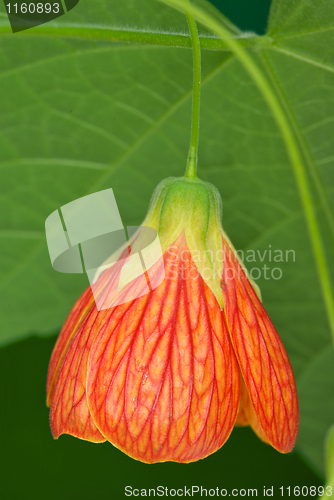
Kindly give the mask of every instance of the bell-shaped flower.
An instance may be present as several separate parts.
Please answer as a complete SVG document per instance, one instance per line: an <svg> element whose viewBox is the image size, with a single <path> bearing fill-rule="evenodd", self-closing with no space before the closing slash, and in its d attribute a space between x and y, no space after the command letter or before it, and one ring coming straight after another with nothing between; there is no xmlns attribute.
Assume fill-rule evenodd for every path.
<svg viewBox="0 0 334 500"><path fill-rule="evenodd" d="M48 400L52 433L55 438L64 433L97 443L107 440L133 458L148 463L168 461L187 462L199 460L218 450L226 441L235 425L250 425L260 438L282 453L292 451L298 431L298 403L294 378L287 355L276 331L262 305L258 288L250 279L221 225L221 199L215 187L198 179L184 178L168 178L157 187L143 225L157 230L163 257L132 278L124 259L129 249L123 249L116 264L102 266L93 291L90 286L77 301L63 327L53 351L48 374ZM130 243L132 254L141 237L140 230ZM107 307L97 307L96 299Z"/></svg>

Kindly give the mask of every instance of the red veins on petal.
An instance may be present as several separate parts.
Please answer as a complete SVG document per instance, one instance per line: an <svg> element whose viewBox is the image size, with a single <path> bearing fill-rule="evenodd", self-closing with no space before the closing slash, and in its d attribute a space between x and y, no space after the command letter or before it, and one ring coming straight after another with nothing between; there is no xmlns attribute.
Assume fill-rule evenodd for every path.
<svg viewBox="0 0 334 500"><path fill-rule="evenodd" d="M261 429L270 444L279 451L285 453L292 450L297 436L299 415L296 389L292 370L287 355L276 331L234 254L227 243L223 238L223 249L224 261L223 276L224 312L229 331L242 374L251 402L260 425L260 430L246 400L245 405L248 409L248 413L239 413L238 423L242 423L242 419L246 417L257 433L261 436Z"/></svg>
<svg viewBox="0 0 334 500"><path fill-rule="evenodd" d="M67 433L83 439L95 442L101 442L106 441L96 427L90 415L87 404L85 391L87 367L87 356L96 331L96 324L98 312L94 304L94 299L89 288L74 307L73 314L69 315L70 320L65 323L53 353L50 363L48 382L49 389L48 400L51 404L50 415L51 429L54 437L58 438L60 434ZM78 320L75 326L74 317Z"/></svg>
<svg viewBox="0 0 334 500"><path fill-rule="evenodd" d="M94 338L88 357L87 386L87 400L92 417L99 430L108 440L133 458L149 463L170 460L182 462L195 461L212 453L223 445L233 428L239 406L239 369L221 310L216 299L199 274L186 245L185 237L181 234L176 243L164 254L165 279L156 289L137 299L114 308L109 315L104 328L100 328Z"/></svg>
<svg viewBox="0 0 334 500"><path fill-rule="evenodd" d="M86 394L86 388L87 360L89 351L96 332L97 317L98 315L95 307L93 312L88 316L71 342L64 357L53 392L50 414L51 431L56 439L60 434L67 433L73 435L79 438L95 442L101 442L105 441L104 436L99 432L92 419L87 405Z"/></svg>
<svg viewBox="0 0 334 500"><path fill-rule="evenodd" d="M98 430L91 416L87 405L86 392L87 365L88 355L93 341L98 331L103 330L107 325L112 309L97 310L91 288L88 288L74 306L61 332L54 349L50 361L47 386L48 397L47 402L50 406L50 422L53 435L56 438L65 433L94 442L105 442L105 438ZM118 294L117 287L122 265L117 263L100 277L96 291L100 296L102 302ZM127 294L132 286L128 286L122 294ZM145 281L145 277L140 280L139 287Z"/></svg>
<svg viewBox="0 0 334 500"><path fill-rule="evenodd" d="M47 382L47 405L50 406L54 386L63 355L66 351L66 348L70 340L80 327L83 320L85 320L87 312L94 306L94 298L89 287L77 301L73 307L67 319L62 328L55 345L52 354L49 364Z"/></svg>
<svg viewBox="0 0 334 500"><path fill-rule="evenodd" d="M86 390L87 368L88 355L93 342L98 331L103 331L108 325L109 318L115 308L111 308L99 311L97 310L91 288L88 288L76 303L63 327L54 349L50 360L47 387L47 404L51 406L50 411L50 422L53 435L56 438L65 433L94 442L105 442L105 438L98 430L92 418L87 405ZM132 293L133 283L125 287L121 293L117 289L123 262L118 262L101 275L95 288L95 294L99 295L99 303L111 303L112 299L122 297L126 299L126 295ZM147 287L145 275L136 281L137 291ZM125 251L121 258L127 256Z"/></svg>

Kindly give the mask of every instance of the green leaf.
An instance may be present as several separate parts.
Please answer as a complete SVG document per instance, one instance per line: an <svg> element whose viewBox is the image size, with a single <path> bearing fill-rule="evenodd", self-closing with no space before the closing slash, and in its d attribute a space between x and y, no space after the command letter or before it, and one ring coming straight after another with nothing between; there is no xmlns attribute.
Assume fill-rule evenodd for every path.
<svg viewBox="0 0 334 500"><path fill-rule="evenodd" d="M127 2L102 0L97 4L82 2L66 16L47 26L14 35L10 34L5 16L1 16L0 75L0 157L1 179L0 217L1 225L0 342L7 343L34 333L47 335L60 328L75 300L88 284L84 276L59 274L52 270L44 236L44 221L50 213L66 203L92 192L113 187L124 225L140 224L145 215L150 197L157 183L165 177L183 175L187 157L190 134L192 59L184 15L156 2L135 0ZM203 77L199 164L199 176L217 186L223 198L224 227L236 247L244 252L245 263L259 284L266 307L287 349L297 380L301 411L301 428L297 447L319 471L323 471L323 438L332 420L333 380L331 336L304 213L293 173L280 132L262 95L243 67L222 43L202 29L202 43L216 50L203 50ZM313 194L313 201L325 245L329 272L333 278L334 245L331 231L334 201L334 129L334 52L329 42L334 22L330 0L315 3L278 0L272 4L268 36L251 38L249 45L257 50L250 53L277 96L290 125L307 170ZM136 44L109 42L113 30L123 30ZM238 37L238 30L211 8L215 18ZM316 384L323 405L313 405ZM174 41L183 47L166 47ZM184 38L176 40L174 33Z"/></svg>
<svg viewBox="0 0 334 500"><path fill-rule="evenodd" d="M296 58L309 64L323 68L330 72L334 72L334 56L332 48L332 43L334 31L334 16L333 7L330 1L326 0L321 0L315 3L304 0L281 0L273 2L268 27L268 35L272 38L277 50L284 54L290 58Z"/></svg>

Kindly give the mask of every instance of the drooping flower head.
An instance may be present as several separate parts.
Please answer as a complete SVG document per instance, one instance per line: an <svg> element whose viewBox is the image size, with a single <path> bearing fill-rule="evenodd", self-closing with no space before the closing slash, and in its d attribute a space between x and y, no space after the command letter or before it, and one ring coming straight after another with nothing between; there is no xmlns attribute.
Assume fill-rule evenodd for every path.
<svg viewBox="0 0 334 500"><path fill-rule="evenodd" d="M48 400L52 433L56 438L65 433L96 443L108 440L115 446L137 460L149 463L166 461L187 462L199 460L218 450L226 441L235 425L250 425L261 439L285 454L293 449L298 429L298 402L292 369L281 341L262 305L258 287L250 280L221 224L221 199L215 187L196 178L168 178L156 188L144 226L157 230L163 255L164 278L161 277L161 264L157 261L143 273L130 280L122 272L125 248L119 261L109 267L105 265L99 274L93 295L90 286L76 303L63 327L53 351L48 374ZM98 295L100 302L119 305L97 309L95 300ZM131 252L140 238L140 230L131 243ZM155 278L160 283L157 287L149 286Z"/></svg>

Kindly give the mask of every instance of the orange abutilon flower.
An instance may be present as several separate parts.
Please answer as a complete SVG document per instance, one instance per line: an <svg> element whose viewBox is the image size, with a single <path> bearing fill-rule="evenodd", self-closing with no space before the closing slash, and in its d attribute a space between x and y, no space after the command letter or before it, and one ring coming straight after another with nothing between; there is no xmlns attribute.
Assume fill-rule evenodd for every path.
<svg viewBox="0 0 334 500"><path fill-rule="evenodd" d="M157 230L163 254L165 278L157 287L134 299L126 300L147 284L147 273L152 276L159 271L157 262L150 271L122 285L122 265L120 261L102 272L97 280L98 292L102 298L124 294L120 305L101 310L97 309L91 288L87 289L76 303L63 327L52 354L49 368L47 389L52 433L55 438L64 433L97 443L107 440L133 458L148 463L168 461L187 462L199 460L218 450L226 441L235 425L250 425L259 437L282 453L292 451L298 431L298 403L293 373L286 353L276 331L262 305L258 288L249 278L221 225L221 199L213 185L186 177L165 179L157 188L144 224Z"/></svg>

